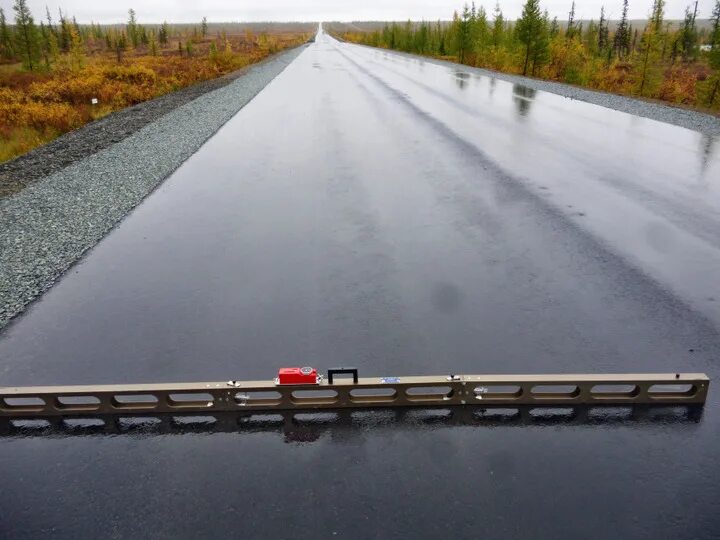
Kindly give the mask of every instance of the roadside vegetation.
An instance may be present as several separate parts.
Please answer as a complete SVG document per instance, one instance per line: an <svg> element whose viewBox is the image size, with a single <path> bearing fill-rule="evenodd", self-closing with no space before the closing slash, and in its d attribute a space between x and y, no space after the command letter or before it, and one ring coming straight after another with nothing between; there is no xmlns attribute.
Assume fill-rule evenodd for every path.
<svg viewBox="0 0 720 540"><path fill-rule="evenodd" d="M347 41L435 57L473 66L567 83L620 94L655 99L708 111L720 111L720 0L715 0L709 22L705 20L701 28L697 1L686 8L684 21L665 21L664 0L654 0L648 19L640 24L628 19L628 0L623 0L619 19L611 22L604 6L595 20L577 21L575 1L570 7L567 20L551 19L538 0L527 0L518 21L507 21L498 3L491 14L473 4L454 14L452 22L388 23L381 29L366 31L356 26L350 31L335 32Z"/></svg>
<svg viewBox="0 0 720 540"><path fill-rule="evenodd" d="M12 19L0 8L0 162L11 159L108 113L160 96L198 82L215 78L261 60L271 54L307 41L316 25L264 25L210 24L205 18L198 25L142 25L133 10L129 10L127 23L123 25L79 25L75 19L61 12L55 17L47 10L42 21L37 22L24 0L15 0Z"/></svg>

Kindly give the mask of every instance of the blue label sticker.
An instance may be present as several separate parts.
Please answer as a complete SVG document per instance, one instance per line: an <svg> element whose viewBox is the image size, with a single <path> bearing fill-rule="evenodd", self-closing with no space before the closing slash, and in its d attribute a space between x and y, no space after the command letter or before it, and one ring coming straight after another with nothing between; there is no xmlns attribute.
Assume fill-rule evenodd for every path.
<svg viewBox="0 0 720 540"><path fill-rule="evenodd" d="M381 383L386 384L395 384L400 382L400 378L398 377L383 377L385 378L381 378Z"/></svg>

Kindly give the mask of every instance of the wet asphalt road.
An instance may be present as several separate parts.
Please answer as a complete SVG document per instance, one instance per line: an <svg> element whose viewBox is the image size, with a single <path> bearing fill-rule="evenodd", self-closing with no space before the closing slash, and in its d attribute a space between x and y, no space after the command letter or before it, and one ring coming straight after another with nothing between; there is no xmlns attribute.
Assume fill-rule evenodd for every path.
<svg viewBox="0 0 720 540"><path fill-rule="evenodd" d="M268 378L282 365L357 365L364 375L506 372L510 373L674 371L704 372L717 379L720 349L720 143L687 130L380 51L338 43L323 35L24 315L0 334L0 379L6 385L214 380ZM236 418L200 428L119 427L106 432L78 429L31 435L0 429L1 488L0 537L176 536L323 537L465 537L708 538L718 535L720 488L720 399L713 387L703 414L681 410L581 415L573 420L525 419L499 422L384 412L310 418L234 430Z"/></svg>

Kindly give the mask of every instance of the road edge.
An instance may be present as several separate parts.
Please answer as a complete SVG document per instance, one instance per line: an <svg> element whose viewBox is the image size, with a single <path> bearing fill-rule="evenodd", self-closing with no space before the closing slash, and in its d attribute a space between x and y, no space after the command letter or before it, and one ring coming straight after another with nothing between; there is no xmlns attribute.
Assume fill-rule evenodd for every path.
<svg viewBox="0 0 720 540"><path fill-rule="evenodd" d="M0 332L75 264L222 127L293 62L309 45L304 45L281 54L270 60L250 67L244 75L224 86L209 92L167 113L116 143L39 180L30 184L19 192L0 200Z"/></svg>

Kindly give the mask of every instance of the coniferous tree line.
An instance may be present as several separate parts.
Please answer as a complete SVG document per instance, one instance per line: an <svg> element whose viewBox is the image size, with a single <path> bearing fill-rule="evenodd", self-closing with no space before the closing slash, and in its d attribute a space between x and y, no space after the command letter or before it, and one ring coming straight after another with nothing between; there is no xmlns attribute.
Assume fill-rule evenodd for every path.
<svg viewBox="0 0 720 540"><path fill-rule="evenodd" d="M82 66L89 55L112 52L120 63L128 50L157 56L162 50L171 48L171 41L178 40L178 49L172 49L182 56L192 56L198 43L209 39L210 26L205 16L198 27L183 25L172 27L165 21L160 25L144 25L139 22L134 8L129 10L127 21L124 25L105 26L95 23L80 25L74 17L69 17L60 9L55 19L47 7L44 20L37 20L30 11L26 0L15 0L11 14L0 8L0 62L20 62L27 71L47 71L57 67ZM224 32L219 32L216 41L220 41L220 47L215 43L215 48L227 52L231 47Z"/></svg>
<svg viewBox="0 0 720 540"><path fill-rule="evenodd" d="M50 11L46 9L45 20L37 21L28 8L26 0L15 0L12 20L8 20L8 16L0 7L0 59L7 61L20 61L28 71L51 70L62 57L64 64L81 66L91 50L101 52L111 51L118 52L142 46L149 48L153 39L158 40L161 35L166 44L169 35L169 28L166 23L158 28L148 28L138 24L134 10L130 9L127 25L107 28L95 23L80 26L74 17L70 18L60 9L56 21Z"/></svg>
<svg viewBox="0 0 720 540"><path fill-rule="evenodd" d="M566 20L551 19L538 0L526 0L520 17L515 21L507 21L498 2L491 13L473 3L454 13L452 21L391 23L374 32L343 34L345 39L371 45L420 54L449 58L465 64L555 80L612 91L707 107L720 107L720 0L714 0L710 31L698 29L698 1L688 5L681 24L671 24L665 18L665 0L652 0L647 22L640 28L634 28L628 16L630 0L622 0L619 19L611 23L605 5L601 8L597 19L582 21L577 19L575 2L571 2Z"/></svg>

